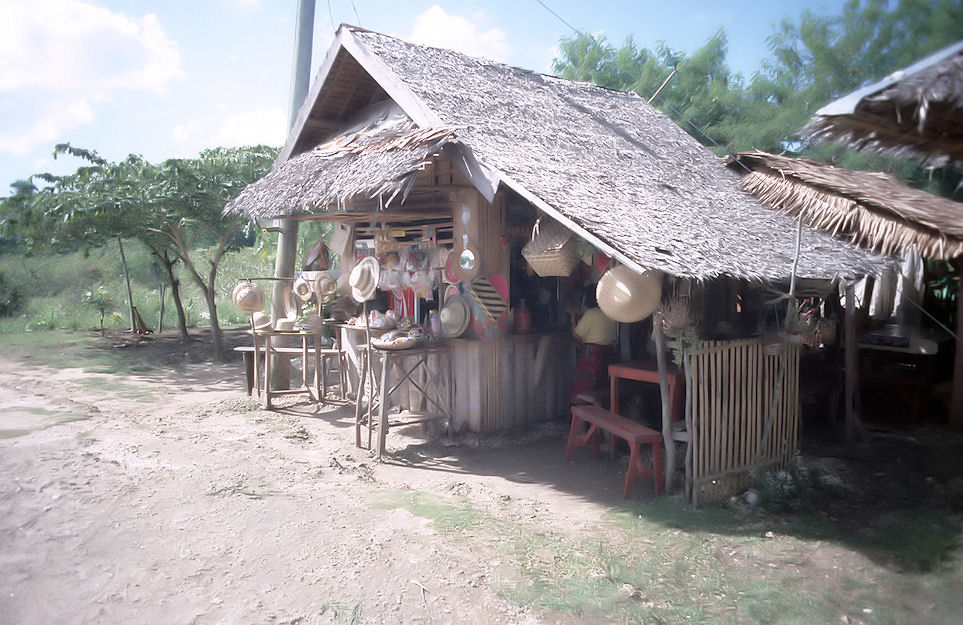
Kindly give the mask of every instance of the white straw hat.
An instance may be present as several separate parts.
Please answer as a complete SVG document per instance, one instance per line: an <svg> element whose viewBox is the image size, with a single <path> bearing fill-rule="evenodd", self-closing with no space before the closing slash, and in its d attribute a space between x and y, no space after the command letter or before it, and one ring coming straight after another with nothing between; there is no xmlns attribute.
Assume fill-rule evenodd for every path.
<svg viewBox="0 0 963 625"><path fill-rule="evenodd" d="M373 298L379 279L380 267L376 257L370 256L359 261L352 270L349 279L353 298L359 302L364 302Z"/></svg>
<svg viewBox="0 0 963 625"><path fill-rule="evenodd" d="M263 330L270 329L272 324L270 317L262 312L255 312L252 316L252 322L255 329L260 331Z"/></svg>
<svg viewBox="0 0 963 625"><path fill-rule="evenodd" d="M608 270L599 280L596 290L596 295L599 306L604 314L617 322L628 323L640 321L652 314L659 306L661 299L662 271L648 270L641 275L627 266L621 265Z"/></svg>
<svg viewBox="0 0 963 625"><path fill-rule="evenodd" d="M318 298L319 302L323 302L332 296L337 289L338 281L333 271L321 271L314 280L314 290Z"/></svg>
<svg viewBox="0 0 963 625"><path fill-rule="evenodd" d="M258 285L249 281L241 281L234 289L232 295L232 299L236 307L241 311L247 313L253 313L264 310L265 302L265 294L262 288Z"/></svg>
<svg viewBox="0 0 963 625"><path fill-rule="evenodd" d="M300 277L295 280L292 289L297 296L303 301L308 301L311 297L313 293L311 284L307 280L302 277Z"/></svg>

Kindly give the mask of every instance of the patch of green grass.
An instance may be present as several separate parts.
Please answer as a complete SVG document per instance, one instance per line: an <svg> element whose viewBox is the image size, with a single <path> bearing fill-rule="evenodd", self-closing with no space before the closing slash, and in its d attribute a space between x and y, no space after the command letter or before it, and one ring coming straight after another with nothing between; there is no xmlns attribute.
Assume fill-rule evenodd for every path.
<svg viewBox="0 0 963 625"><path fill-rule="evenodd" d="M629 623L682 623L727 624L758 623L800 624L840 622L845 615L869 624L913 622L953 623L958 616L945 602L963 604L958 588L961 580L960 549L955 540L959 529L954 516L942 511L881 517L863 531L865 544L857 549L858 537L849 536L837 526L817 516L801 516L794 522L755 511L691 507L679 498L663 497L613 508L585 538L558 535L521 523L505 521L459 497L448 498L417 491L380 492L370 502L374 508L403 508L417 516L431 520L440 534L472 540L476 536L491 536L518 573L518 579L504 582L499 591L516 604L549 613L563 612ZM810 565L809 559L821 548L832 549L832 561ZM881 553L886 557L865 559L859 554ZM942 562L937 569L923 567L923 563ZM922 608L906 603L912 597ZM888 557L889 566L875 563ZM777 531L765 538L768 527ZM915 565L909 554L918 554Z"/></svg>
<svg viewBox="0 0 963 625"><path fill-rule="evenodd" d="M31 433L34 430L26 429L0 429L0 439L6 439L19 437L24 436Z"/></svg>
<svg viewBox="0 0 963 625"><path fill-rule="evenodd" d="M372 508L379 509L388 509L403 508L416 516L431 520L438 531L442 533L473 529L483 523L492 523L493 519L487 514L475 508L464 498L448 501L432 494L419 491L388 491L369 501Z"/></svg>
<svg viewBox="0 0 963 625"><path fill-rule="evenodd" d="M349 605L336 602L330 602L323 605L319 613L323 615L330 612L331 616L339 623L346 623L350 625L359 625L362 621L362 604Z"/></svg>

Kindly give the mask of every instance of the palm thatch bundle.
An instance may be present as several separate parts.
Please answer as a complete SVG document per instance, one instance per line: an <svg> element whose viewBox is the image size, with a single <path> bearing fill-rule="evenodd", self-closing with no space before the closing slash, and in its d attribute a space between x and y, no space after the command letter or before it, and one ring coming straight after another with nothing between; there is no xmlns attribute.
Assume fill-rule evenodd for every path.
<svg viewBox="0 0 963 625"><path fill-rule="evenodd" d="M963 204L905 186L885 174L843 169L809 159L795 158L755 151L737 154L737 158L753 171L742 176L741 187L779 211L801 220L811 227L848 237L855 243L886 254L911 250L927 258L950 259L963 254Z"/></svg>
<svg viewBox="0 0 963 625"><path fill-rule="evenodd" d="M406 117L389 116L377 120L359 129L353 130L277 165L259 181L250 185L224 208L224 213L235 215L246 214L255 219L261 219L325 211L333 206L341 206L356 197L386 197L385 205L390 204L400 193L402 200L412 184L419 169L446 144L454 141L456 128L448 127L421 129Z"/></svg>
<svg viewBox="0 0 963 625"><path fill-rule="evenodd" d="M858 149L866 149L904 156L921 157L938 166L951 162L963 163L963 41L889 76L881 81L852 93L822 108L801 132L809 138L833 140Z"/></svg>

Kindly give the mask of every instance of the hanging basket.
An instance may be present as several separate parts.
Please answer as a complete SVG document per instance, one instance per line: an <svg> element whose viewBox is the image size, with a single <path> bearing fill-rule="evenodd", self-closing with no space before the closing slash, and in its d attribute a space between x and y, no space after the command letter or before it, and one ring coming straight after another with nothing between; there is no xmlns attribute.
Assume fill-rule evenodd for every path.
<svg viewBox="0 0 963 625"><path fill-rule="evenodd" d="M554 220L545 220L539 219L533 227L532 240L523 247L521 254L539 277L548 277L557 276L568 277L580 261L576 249L576 238L572 232Z"/></svg>

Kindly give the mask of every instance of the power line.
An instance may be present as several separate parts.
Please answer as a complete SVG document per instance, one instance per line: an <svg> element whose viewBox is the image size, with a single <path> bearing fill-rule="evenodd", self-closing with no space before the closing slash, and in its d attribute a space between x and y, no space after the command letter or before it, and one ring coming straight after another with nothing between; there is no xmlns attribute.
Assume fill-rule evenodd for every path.
<svg viewBox="0 0 963 625"><path fill-rule="evenodd" d="M743 163L730 151L716 141L682 113L670 104L655 91L650 88L634 73L619 62L616 56L612 58L613 62L621 69L630 76L654 98L658 97L659 101L677 116L716 147L722 150L731 158L748 172L752 174L752 170ZM605 51L604 47L590 34L579 30L548 6L543 0L535 1L576 34L587 38L601 50Z"/></svg>
<svg viewBox="0 0 963 625"><path fill-rule="evenodd" d="M351 5L355 15L356 19L357 26L362 27L361 21L356 8L354 0L351 0Z"/></svg>

